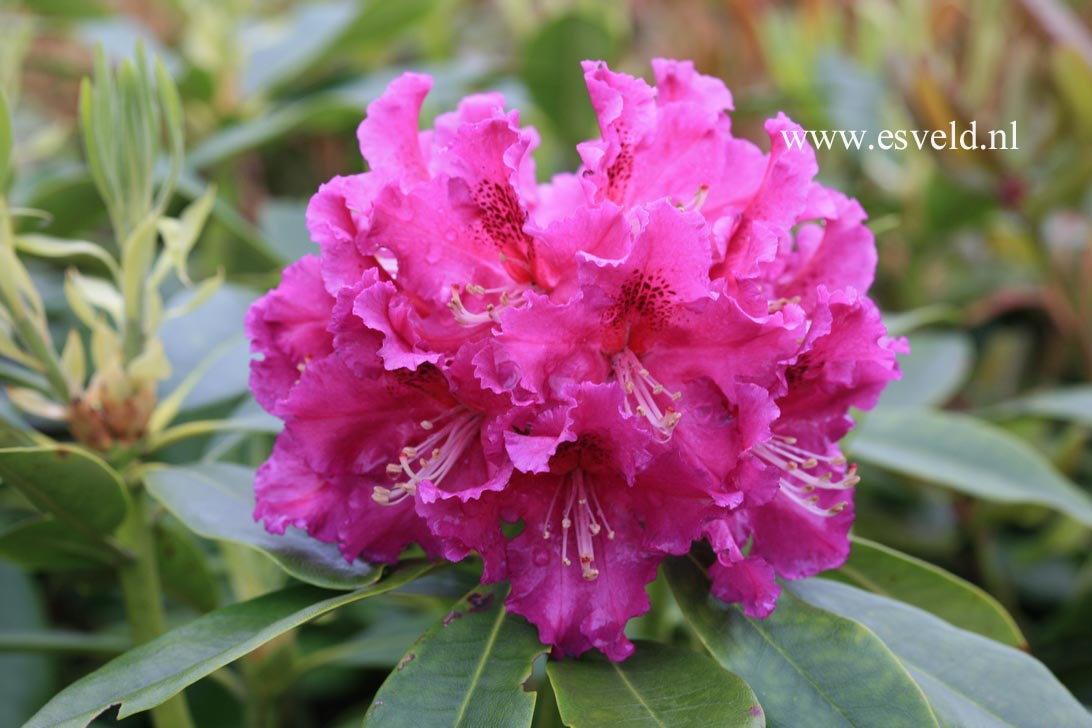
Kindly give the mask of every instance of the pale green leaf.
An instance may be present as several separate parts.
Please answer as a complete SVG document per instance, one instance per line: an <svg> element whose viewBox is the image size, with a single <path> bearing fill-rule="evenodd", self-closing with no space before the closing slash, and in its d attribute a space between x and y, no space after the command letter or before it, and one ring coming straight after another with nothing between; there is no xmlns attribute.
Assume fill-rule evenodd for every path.
<svg viewBox="0 0 1092 728"><path fill-rule="evenodd" d="M764 620L745 617L739 608L721 602L709 593L709 582L702 569L689 558L670 558L666 564L668 581L684 617L707 650L726 669L739 675L752 687L764 709L768 725L780 728L872 726L919 728L939 725L922 691L889 648L876 635L860 624L811 606L783 592L775 611Z"/></svg>
<svg viewBox="0 0 1092 728"><path fill-rule="evenodd" d="M922 610L904 603L827 580L811 579L789 584L791 592L820 609L854 620L873 631L894 653L918 683L945 724L954 727L992 728L996 726L1092 726L1092 716L1058 681L1047 668L1026 653L960 629Z"/></svg>
<svg viewBox="0 0 1092 728"><path fill-rule="evenodd" d="M347 563L335 544L321 542L296 529L290 528L282 535L271 534L253 518L254 504L253 486L255 474L252 469L229 464L203 464L190 467L157 467L148 471L145 480L147 491L193 531L208 538L239 543L261 551L274 560L291 575L315 585L331 588L354 588L375 579L375 571L364 562Z"/></svg>
<svg viewBox="0 0 1092 728"><path fill-rule="evenodd" d="M988 413L1006 417L1027 415L1072 422L1092 428L1092 383L1036 392L991 408Z"/></svg>
<svg viewBox="0 0 1092 728"><path fill-rule="evenodd" d="M884 391L878 406L884 408L910 406L922 407L943 404L959 391L970 372L973 361L973 348L968 337L961 332L923 332L909 336L911 352L898 358L903 378L890 383Z"/></svg>
<svg viewBox="0 0 1092 728"><path fill-rule="evenodd" d="M847 583L877 594L900 600L931 612L954 625L1015 647L1027 647L1027 642L1012 617L993 597L975 585L926 562L877 543L853 536L851 553L845 564L837 570L825 572L822 576Z"/></svg>
<svg viewBox="0 0 1092 728"><path fill-rule="evenodd" d="M20 234L15 239L16 248L21 252L38 257L62 260L83 257L91 258L101 263L111 274L116 280L121 274L117 263L111 254L98 244L83 240L70 240L39 234L28 234Z"/></svg>
<svg viewBox="0 0 1092 728"><path fill-rule="evenodd" d="M1047 460L1024 441L994 426L970 416L946 412L906 408L876 411L870 414L852 441L852 454L854 458L939 484L977 497L1001 502L1037 504L1052 507L1087 525L1092 526L1092 498L1058 472Z"/></svg>

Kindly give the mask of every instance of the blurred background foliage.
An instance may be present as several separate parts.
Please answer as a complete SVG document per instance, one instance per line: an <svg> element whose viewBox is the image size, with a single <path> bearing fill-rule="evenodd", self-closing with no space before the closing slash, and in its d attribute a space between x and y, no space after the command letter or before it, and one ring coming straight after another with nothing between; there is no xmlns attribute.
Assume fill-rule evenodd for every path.
<svg viewBox="0 0 1092 728"><path fill-rule="evenodd" d="M537 158L540 178L578 164L573 145L597 132L578 63L583 58L605 58L614 68L647 76L652 56L692 58L701 71L724 78L735 95L734 129L766 148L761 122L781 109L808 129L943 129L977 119L979 129L1018 127L1018 151L819 150L820 179L860 199L870 214L881 257L874 297L916 350L906 362L907 380L887 394L882 408L972 413L1000 439L992 452L964 454L986 474L1022 445L1056 476L1088 492L1092 478L1092 76L1092 6L1077 0L812 0L796 3L749 0L356 0L9 0L0 3L0 82L15 113L15 176L9 194L11 206L50 213L19 218L20 232L90 240L106 240L109 221L87 170L76 132L79 79L90 73L95 43L114 59L129 58L138 39L163 61L182 93L188 147L174 213L214 183L219 191L212 218L189 263L195 281L225 270L228 284L190 318L166 323L161 334L175 373L162 390L169 393L200 364L207 374L185 396L185 418L257 415L247 395L242 313L254 297L277 281L281 266L313 250L303 221L307 199L328 177L362 170L354 133L365 106L402 69L422 70L437 77L425 114L434 116L474 89L499 89L544 136ZM986 588L1014 614L1032 649L1086 705L1092 701L1092 537L1076 520L1020 497L978 498L974 484L945 489L924 482L942 480L877 450L866 421L854 454L862 460L857 533L930 560ZM55 691L127 645L113 579L76 554L44 551L36 558L6 530L0 534L0 555L25 570L0 564L1 630L54 628L78 635L51 651L0 653L0 725L17 725ZM245 658L240 672L249 685L265 685L263 705L285 725L330 725L357 721L391 665L452 598L413 601L409 610L393 595L377 598ZM163 512L159 521L160 563L172 602L172 622L276 587L285 577L254 553L227 547L214 551ZM255 465L265 458L270 437L231 434L164 446L165 462L221 459ZM243 720L236 674L223 670L188 692L199 726L235 726ZM61 264L38 261L30 268L61 335L67 330ZM0 395L0 415L22 418Z"/></svg>

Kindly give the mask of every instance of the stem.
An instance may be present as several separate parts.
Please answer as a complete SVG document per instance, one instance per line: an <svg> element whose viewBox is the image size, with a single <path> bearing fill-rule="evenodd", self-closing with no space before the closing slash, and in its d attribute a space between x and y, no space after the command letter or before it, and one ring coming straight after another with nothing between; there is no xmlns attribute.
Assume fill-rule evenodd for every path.
<svg viewBox="0 0 1092 728"><path fill-rule="evenodd" d="M146 496L142 486L130 490L131 500L127 516L117 533L119 541L131 550L135 558L118 569L133 643L137 645L148 642L165 632L165 615L161 595L161 588L153 540L146 512ZM193 722L183 695L179 694L151 710L152 720L156 728L193 728Z"/></svg>

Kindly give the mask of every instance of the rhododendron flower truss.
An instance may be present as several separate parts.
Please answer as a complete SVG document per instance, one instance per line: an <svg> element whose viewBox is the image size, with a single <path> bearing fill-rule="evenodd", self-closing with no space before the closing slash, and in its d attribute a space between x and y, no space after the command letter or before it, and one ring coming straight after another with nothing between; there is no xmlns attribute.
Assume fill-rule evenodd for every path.
<svg viewBox="0 0 1092 728"><path fill-rule="evenodd" d="M286 269L282 285L253 305L247 324L253 347L252 386L260 404L286 423L273 454L258 474L256 516L274 533L293 525L339 546L346 557L393 563L411 542L436 557L458 560L476 552L484 561L483 581L510 581L507 608L528 618L559 654L577 655L593 647L618 660L633 652L624 624L650 607L645 589L666 554L687 554L696 541L707 540L717 557L710 571L713 594L760 618L775 609L778 578L802 578L840 565L847 557L857 475L837 446L850 427L849 408L869 409L898 370L894 356L906 346L889 338L868 293L875 265L875 245L858 203L820 185L812 148L786 148L780 130L798 128L782 114L766 124L771 151L732 135L728 89L684 62L655 61L655 86L590 61L583 67L602 136L579 145L583 168L538 184L531 154L539 139L495 93L470 96L423 132L418 119L431 79L406 73L369 107L358 138L370 172L332 180L317 192L308 210L308 225L320 252Z"/></svg>

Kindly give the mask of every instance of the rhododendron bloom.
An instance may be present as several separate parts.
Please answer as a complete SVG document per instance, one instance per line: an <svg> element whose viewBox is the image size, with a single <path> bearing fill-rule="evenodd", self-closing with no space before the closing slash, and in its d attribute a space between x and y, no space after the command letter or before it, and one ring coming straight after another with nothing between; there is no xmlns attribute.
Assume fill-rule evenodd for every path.
<svg viewBox="0 0 1092 728"><path fill-rule="evenodd" d="M510 581L507 608L528 618L559 654L577 655L593 647L618 660L633 652L623 627L650 607L645 589L666 554L681 555L705 539L717 555L710 572L713 593L759 618L775 609L779 577L802 578L840 565L848 554L855 473L837 446L850 427L849 408L868 409L898 372L895 357L905 343L889 339L868 291L875 267L875 245L859 204L819 184L813 149L788 149L780 131L798 128L782 114L767 123L771 152L731 134L731 95L720 81L696 73L690 62L654 61L656 87L591 61L583 67L602 137L579 145L583 168L537 184L531 155L539 139L495 93L470 96L427 131L419 130L419 112L432 81L406 73L369 107L358 137L370 171L324 184L307 209L309 229L321 252L286 269L282 285L253 305L247 324L255 353L251 383L260 404L286 423L271 457L258 473L256 515L274 533L292 525L339 546L346 557L393 563L411 542L433 556L456 560L480 553L485 581Z"/></svg>

